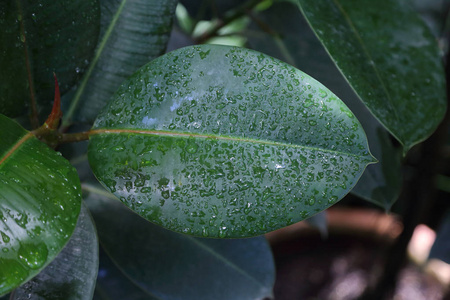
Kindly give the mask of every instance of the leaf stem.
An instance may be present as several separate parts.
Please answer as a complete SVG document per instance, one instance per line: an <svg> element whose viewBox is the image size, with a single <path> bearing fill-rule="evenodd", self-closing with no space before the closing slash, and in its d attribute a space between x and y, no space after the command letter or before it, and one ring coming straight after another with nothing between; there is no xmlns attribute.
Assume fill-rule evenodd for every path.
<svg viewBox="0 0 450 300"><path fill-rule="evenodd" d="M264 0L250 0L231 12L228 16L226 16L222 19L220 19L216 25L211 29L201 35L195 40L197 44L201 44L216 36L217 36L218 31L235 20L245 15L256 6Z"/></svg>
<svg viewBox="0 0 450 300"><path fill-rule="evenodd" d="M50 128L43 126L31 132L38 138L38 139L45 143L52 148L56 148L59 144L78 142L89 140L89 137L92 133L92 131L88 131L75 133L61 133L54 129L50 129Z"/></svg>
<svg viewBox="0 0 450 300"><path fill-rule="evenodd" d="M31 107L31 111L30 120L31 124L34 129L38 128L40 123L39 121L35 91L34 82L32 74L30 59L28 51L27 41L24 20L25 18L20 0L16 0L18 10L18 14L20 18L20 31L21 39L23 43L24 47L24 57L26 65L30 95Z"/></svg>
<svg viewBox="0 0 450 300"><path fill-rule="evenodd" d="M122 0L114 16L105 33L101 39L96 50L95 55L85 75L84 75L80 85L77 89L76 93L73 98L71 102L70 106L63 121L61 128L64 130L71 125L71 121L80 101L82 95L85 90L87 83L91 76L93 71L96 66L105 47L107 42L111 36L125 5L127 2L127 0Z"/></svg>

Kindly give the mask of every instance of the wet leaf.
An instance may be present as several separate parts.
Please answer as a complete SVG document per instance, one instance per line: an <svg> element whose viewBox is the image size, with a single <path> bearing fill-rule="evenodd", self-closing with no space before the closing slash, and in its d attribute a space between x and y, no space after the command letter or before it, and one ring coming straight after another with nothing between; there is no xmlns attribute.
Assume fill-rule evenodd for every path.
<svg viewBox="0 0 450 300"><path fill-rule="evenodd" d="M98 243L96 230L88 210L85 205L82 205L77 225L67 245L47 267L34 278L14 291L11 300L36 300L40 299L45 300L58 300L62 299L71 300L88 300L92 299L97 275L98 265Z"/></svg>
<svg viewBox="0 0 450 300"><path fill-rule="evenodd" d="M103 248L127 278L131 280L141 291L150 295L150 299L154 298L163 300L176 299L190 300L213 299L218 300L241 299L262 299L272 296L272 291L275 273L273 260L269 245L263 236L249 239L225 240L197 238L169 231L144 220L116 200L112 200L91 194L87 202L93 214Z"/></svg>
<svg viewBox="0 0 450 300"><path fill-rule="evenodd" d="M426 139L436 128L442 119L446 109L445 77L436 40L423 22L405 1L352 1L344 0L324 1L298 0L299 5L309 23L325 47L335 63L364 103L378 120L404 145L404 154L414 145Z"/></svg>
<svg viewBox="0 0 450 300"><path fill-rule="evenodd" d="M324 86L306 74L276 59L255 51L233 47L204 45L176 50L153 61L142 68L120 87L112 101L95 122L88 151L89 161L95 175L105 186L128 206L147 219L172 230L198 236L221 237L242 237L259 235L297 222L325 209L338 201L354 186L367 164L373 162L364 132L358 121L348 108Z"/></svg>
<svg viewBox="0 0 450 300"><path fill-rule="evenodd" d="M25 282L37 274L54 259L68 241L75 227L80 209L81 200L79 179L74 168L63 158L13 121L0 114L0 142L0 207L0 295L5 293Z"/></svg>
<svg viewBox="0 0 450 300"><path fill-rule="evenodd" d="M86 74L75 91L63 99L68 109L65 115L67 123L73 120L92 122L111 97L120 84L140 67L152 59L164 53L169 36L177 0L100 0L102 14L101 19L101 33L95 56Z"/></svg>
<svg viewBox="0 0 450 300"><path fill-rule="evenodd" d="M25 106L31 104L32 99L46 108L53 99L54 89L53 72L57 73L62 93L68 90L82 75L94 51L99 33L100 15L98 0L65 0L61 1L43 0L36 1L24 0L22 1L1 1L0 6L0 67L0 112L12 116L16 116L23 112ZM51 109L50 104L47 111L46 116Z"/></svg>
<svg viewBox="0 0 450 300"><path fill-rule="evenodd" d="M361 122L367 136L372 154L378 159L379 163L370 165L366 169L358 182L351 192L365 199L382 207L388 211L399 195L401 186L401 172L400 151L393 146L388 133L379 122L375 119L361 102L335 66L323 47L293 3L287 2L279 2L273 4L268 10L254 14L254 22L245 33L248 38L249 45L253 48L280 59L302 70L322 83L340 98L352 111ZM279 18L280 14L284 18Z"/></svg>

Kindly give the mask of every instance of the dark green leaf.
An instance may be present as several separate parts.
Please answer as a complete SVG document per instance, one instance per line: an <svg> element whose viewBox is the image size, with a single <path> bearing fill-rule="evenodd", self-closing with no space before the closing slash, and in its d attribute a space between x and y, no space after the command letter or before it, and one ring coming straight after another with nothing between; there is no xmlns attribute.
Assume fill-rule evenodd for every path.
<svg viewBox="0 0 450 300"><path fill-rule="evenodd" d="M450 6L450 1L446 0L429 0L425 1L421 0L410 0L408 1L414 10L417 11L422 18L429 27L433 34L437 37L442 37L445 26L446 19L448 15Z"/></svg>
<svg viewBox="0 0 450 300"><path fill-rule="evenodd" d="M98 276L93 300L114 300L118 299L137 300L161 300L146 292L128 278L112 261L104 251L100 251L100 260Z"/></svg>
<svg viewBox="0 0 450 300"><path fill-rule="evenodd" d="M293 3L285 2L278 2L265 11L254 15L255 22L245 33L252 48L257 49L291 64L306 72L326 86L349 106L361 123L367 135L372 154L379 160L378 164L369 165L356 185L351 192L388 210L396 200L399 194L401 185L401 167L399 150L394 148L387 133L381 125L369 112L359 100L343 77L332 62L328 55ZM284 18L279 18L280 14Z"/></svg>
<svg viewBox="0 0 450 300"><path fill-rule="evenodd" d="M0 179L0 295L5 293L25 282L37 274L54 259L68 241L75 227L80 209L81 200L79 179L74 168L63 158L13 121L4 116L0 116Z"/></svg>
<svg viewBox="0 0 450 300"><path fill-rule="evenodd" d="M69 241L65 247L51 263L41 272L31 280L14 291L11 300L53 300L58 300L62 299L69 300L88 300L92 299L97 275L98 265L98 244L96 230L88 210L85 205L82 205L76 228Z"/></svg>
<svg viewBox="0 0 450 300"><path fill-rule="evenodd" d="M65 0L61 1L45 0L38 1L22 0L20 1L1 1L0 6L0 67L0 113L16 116L23 111L25 105L29 105L33 97L37 103L45 105L53 101L54 88L53 71L57 74L62 94L70 88L84 71L94 51L99 33L100 16L98 0ZM50 104L48 110L52 109Z"/></svg>
<svg viewBox="0 0 450 300"><path fill-rule="evenodd" d="M354 186L367 164L373 162L362 127L347 107L325 87L306 74L276 59L248 49L221 46L203 45L176 50L157 59L142 68L121 86L110 104L97 119L91 136L88 156L94 174L106 187L131 208L146 218L169 229L198 236L223 237L242 237L259 235L302 220L334 204Z"/></svg>
<svg viewBox="0 0 450 300"><path fill-rule="evenodd" d="M339 0L298 0L300 7L309 23L325 47L335 63L364 103L381 123L404 145L404 154L414 145L426 139L436 128L442 119L446 109L445 77L437 43L427 27L414 11L403 1L392 0L382 1L363 0L359 1Z"/></svg>
<svg viewBox="0 0 450 300"><path fill-rule="evenodd" d="M177 1L173 0L101 0L102 21L102 29L100 41L93 61L84 77L75 91L63 99L69 108L66 114L67 122L73 119L92 122L99 112L109 100L120 84L140 67L152 59L164 53L171 29L173 15Z"/></svg>
<svg viewBox="0 0 450 300"><path fill-rule="evenodd" d="M118 201L93 196L86 201L93 214L102 246L125 275L144 291L160 299L206 300L253 299L263 299L267 297L271 297L274 280L274 266L270 248L264 237L248 239L232 240L206 239L193 237L166 230L147 221L135 214L124 206Z"/></svg>

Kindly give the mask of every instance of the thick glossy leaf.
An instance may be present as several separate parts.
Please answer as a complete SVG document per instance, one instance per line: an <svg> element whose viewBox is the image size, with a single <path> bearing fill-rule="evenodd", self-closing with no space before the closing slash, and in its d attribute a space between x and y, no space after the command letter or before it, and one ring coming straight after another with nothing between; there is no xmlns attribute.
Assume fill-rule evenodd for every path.
<svg viewBox="0 0 450 300"><path fill-rule="evenodd" d="M94 291L98 267L98 243L96 230L88 210L85 205L82 205L77 224L72 236L66 246L48 266L34 278L14 291L11 300L36 300L40 299L45 300L58 300L62 299L71 300L88 300L92 299Z"/></svg>
<svg viewBox="0 0 450 300"><path fill-rule="evenodd" d="M61 89L63 93L71 87L84 71L94 51L99 33L100 15L98 0L65 0L61 1L45 0L34 1L26 0L19 1L1 1L0 6L0 67L0 113L16 116L23 111L25 105L29 105L33 99L40 104L50 103L53 99L54 89L53 71L57 74Z"/></svg>
<svg viewBox="0 0 450 300"><path fill-rule="evenodd" d="M0 186L0 295L5 293L28 280L39 272L54 259L68 241L75 227L80 209L81 200L80 191L80 183L75 170L67 161L13 121L4 116L0 115Z"/></svg>
<svg viewBox="0 0 450 300"><path fill-rule="evenodd" d="M354 186L367 164L373 161L368 149L365 135L357 119L339 99L321 84L306 74L276 59L255 51L234 47L203 45L176 50L153 61L142 68L123 84L108 107L99 116L94 125L88 153L90 164L96 177L121 200L142 216L169 229L198 236L223 237L242 237L259 235L302 220L334 204Z"/></svg>
<svg viewBox="0 0 450 300"><path fill-rule="evenodd" d="M102 22L101 38L94 58L87 72L74 93L64 99L69 109L66 114L67 122L72 119L92 122L100 111L109 100L120 84L140 67L164 52L169 36L177 0L101 0Z"/></svg>
<svg viewBox="0 0 450 300"><path fill-rule="evenodd" d="M137 300L161 300L146 292L126 276L113 262L104 251L100 251L100 260L98 276L93 300L114 300L118 299Z"/></svg>
<svg viewBox="0 0 450 300"><path fill-rule="evenodd" d="M177 233L167 230L148 222L125 207L118 201L105 198L91 197L86 201L93 214L102 246L125 275L145 292L159 299L207 300L212 299L218 300L241 299L262 299L272 296L272 289L274 281L274 265L270 248L264 237L235 240L203 239Z"/></svg>
<svg viewBox="0 0 450 300"><path fill-rule="evenodd" d="M279 2L272 5L268 10L253 15L255 21L245 33L248 38L249 46L287 62L309 74L322 83L340 98L355 114L360 121L367 135L372 154L378 159L379 163L368 166L355 187L350 191L353 193L388 210L396 200L400 192L401 184L401 174L400 151L392 145L389 135L383 127L370 113L357 97L331 60L325 50L293 3L287 2ZM270 33L260 28L270 28Z"/></svg>
<svg viewBox="0 0 450 300"><path fill-rule="evenodd" d="M406 2L393 0L383 1L364 0L360 1L336 0L332 1L322 0L297 0L302 12L336 64L361 99L374 115L404 146L404 153L414 145L426 139L435 129L442 119L446 109L445 77L437 43L427 27Z"/></svg>

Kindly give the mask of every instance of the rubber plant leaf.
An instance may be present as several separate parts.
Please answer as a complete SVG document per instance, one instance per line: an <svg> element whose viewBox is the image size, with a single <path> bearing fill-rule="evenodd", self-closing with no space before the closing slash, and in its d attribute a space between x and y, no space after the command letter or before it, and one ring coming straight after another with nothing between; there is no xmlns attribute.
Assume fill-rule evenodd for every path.
<svg viewBox="0 0 450 300"><path fill-rule="evenodd" d="M34 137L32 133L25 130L15 122L2 115L0 115L0 238L0 295L4 294L35 276L47 265L52 261L67 243L76 225L81 203L80 184L76 171L64 158Z"/></svg>
<svg viewBox="0 0 450 300"><path fill-rule="evenodd" d="M101 10L101 30L99 43L94 58L81 82L72 93L62 99L68 109L65 115L67 125L71 121L84 121L92 124L99 112L109 100L119 85L139 68L150 60L164 53L170 34L177 0L100 0Z"/></svg>
<svg viewBox="0 0 450 300"><path fill-rule="evenodd" d="M121 86L108 106L98 117L91 132L88 156L93 172L105 187L127 205L145 218L174 231L205 237L244 237L260 235L305 219L333 205L355 185L367 164L374 162L367 145L367 140L361 125L350 110L324 86L306 74L276 59L255 51L236 47L204 45L185 48L168 53L143 67Z"/></svg>
<svg viewBox="0 0 450 300"><path fill-rule="evenodd" d="M333 62L303 17L300 11L296 10L295 3L281 1L273 4L268 10L254 13L255 19L260 23L254 22L246 33L249 45L253 48L280 59L304 71L322 83L340 98L352 111L361 122L367 136L372 155L378 159L379 163L370 165L366 169L358 182L350 192L368 201L378 205L388 211L397 199L401 188L401 149L395 147L391 141L389 134L368 110L353 91ZM269 24L275 34L270 34L260 28L261 24ZM280 14L284 18L279 18Z"/></svg>
<svg viewBox="0 0 450 300"><path fill-rule="evenodd" d="M360 98L373 114L404 147L404 155L413 146L429 137L441 121L446 110L445 75L437 42L427 26L409 6L408 2L392 0L383 1L315 0L298 0L299 6L305 17L335 63Z"/></svg>
<svg viewBox="0 0 450 300"><path fill-rule="evenodd" d="M37 1L27 0L19 1L1 1L0 6L0 57L0 80L2 84L0 88L0 113L13 117L21 114L26 106L51 107L54 89L53 82L53 71L57 74L60 84L62 93L66 92L83 74L94 52L100 28L100 13L98 0L64 0L60 1L44 0ZM45 111L44 115L48 115L49 111Z"/></svg>
<svg viewBox="0 0 450 300"><path fill-rule="evenodd" d="M95 220L102 246L113 261L128 279L132 281L139 290L148 294L150 299L181 299L186 300L209 299L221 300L236 299L272 299L272 291L275 278L275 269L270 247L264 237L232 240L228 239L209 239L199 238L173 232L148 222L134 213L116 199L112 200L104 197L99 198L91 193L87 202ZM124 241L118 244L117 240Z"/></svg>
<svg viewBox="0 0 450 300"><path fill-rule="evenodd" d="M51 263L41 272L34 278L18 288L12 293L11 300L38 300L42 299L51 300L69 299L74 300L91 300L93 296L96 281L98 266L98 242L96 229L87 207L83 203L76 227L69 241L65 247Z"/></svg>

